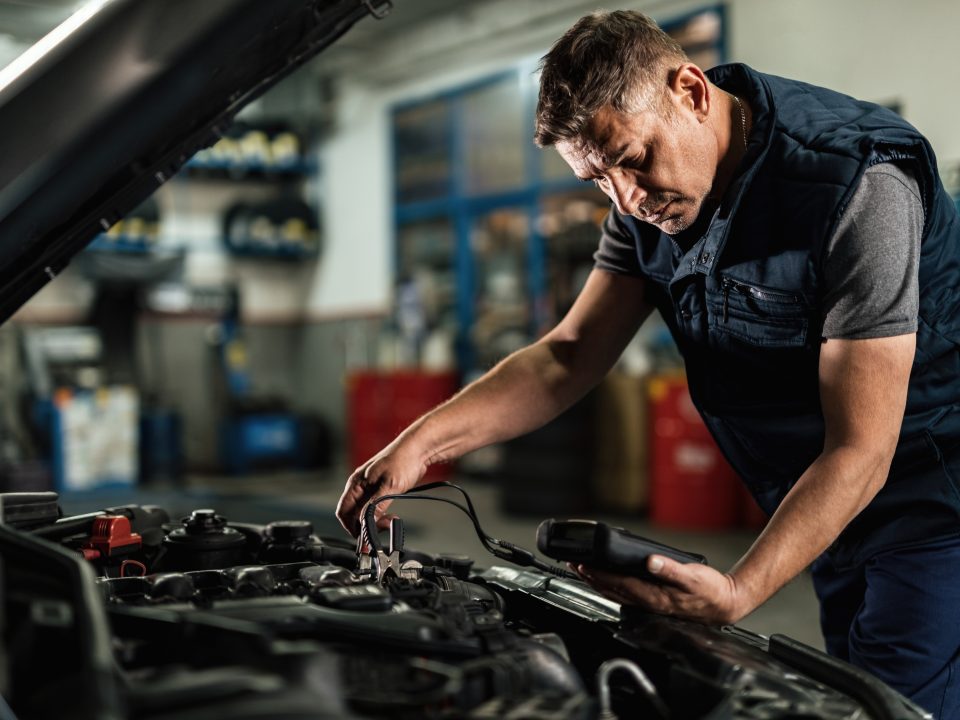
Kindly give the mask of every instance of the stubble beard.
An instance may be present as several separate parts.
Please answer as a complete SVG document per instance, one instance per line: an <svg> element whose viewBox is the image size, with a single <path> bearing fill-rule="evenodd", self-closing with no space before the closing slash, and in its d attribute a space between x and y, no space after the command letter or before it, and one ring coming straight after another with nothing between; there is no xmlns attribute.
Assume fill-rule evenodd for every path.
<svg viewBox="0 0 960 720"><path fill-rule="evenodd" d="M689 206L690 210L668 220L656 226L664 233L673 236L678 234L692 227L703 213L712 209L711 192L709 191L697 199L682 197L675 198L675 202Z"/></svg>

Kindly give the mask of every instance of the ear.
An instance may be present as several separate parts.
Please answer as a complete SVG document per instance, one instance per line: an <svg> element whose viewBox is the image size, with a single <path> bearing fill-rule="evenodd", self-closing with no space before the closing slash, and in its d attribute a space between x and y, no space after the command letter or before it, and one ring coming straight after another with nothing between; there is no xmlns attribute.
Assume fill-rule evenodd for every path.
<svg viewBox="0 0 960 720"><path fill-rule="evenodd" d="M710 107L710 84L703 72L697 65L690 63L684 63L671 73L669 83L670 93L677 109L692 113L701 124L706 121Z"/></svg>

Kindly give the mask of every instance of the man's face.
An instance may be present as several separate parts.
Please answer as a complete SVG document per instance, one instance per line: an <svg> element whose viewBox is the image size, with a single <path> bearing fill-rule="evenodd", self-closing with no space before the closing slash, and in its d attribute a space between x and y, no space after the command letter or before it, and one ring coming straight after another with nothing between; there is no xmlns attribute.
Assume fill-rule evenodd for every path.
<svg viewBox="0 0 960 720"><path fill-rule="evenodd" d="M594 182L613 202L620 213L657 226L660 230L671 235L681 232L694 222L714 185L719 159L715 137L704 126L700 116L670 95L665 102L671 103L672 112L649 110L637 113L623 113L606 106L594 116L580 142L564 141L557 143L556 149L581 180Z"/></svg>

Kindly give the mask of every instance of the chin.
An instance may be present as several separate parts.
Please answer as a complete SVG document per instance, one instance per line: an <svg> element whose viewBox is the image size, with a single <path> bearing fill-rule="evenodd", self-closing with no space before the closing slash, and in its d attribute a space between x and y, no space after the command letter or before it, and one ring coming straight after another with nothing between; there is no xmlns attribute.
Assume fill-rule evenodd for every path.
<svg viewBox="0 0 960 720"><path fill-rule="evenodd" d="M692 220L687 218L684 214L676 217L671 217L656 225L662 232L672 236L680 233L691 226Z"/></svg>
<svg viewBox="0 0 960 720"><path fill-rule="evenodd" d="M707 195L698 202L694 200L682 201L677 203L682 209L679 214L672 216L657 224L658 229L669 235L676 235L686 230L696 223L702 212L713 212L716 206L710 203Z"/></svg>

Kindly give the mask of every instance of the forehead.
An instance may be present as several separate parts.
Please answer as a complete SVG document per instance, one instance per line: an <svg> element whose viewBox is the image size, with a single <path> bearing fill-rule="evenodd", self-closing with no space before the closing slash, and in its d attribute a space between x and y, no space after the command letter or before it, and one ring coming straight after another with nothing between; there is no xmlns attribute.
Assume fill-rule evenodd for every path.
<svg viewBox="0 0 960 720"><path fill-rule="evenodd" d="M609 168L617 163L632 145L645 142L651 130L651 119L648 113L626 113L607 108L603 108L588 122L582 134L575 138L557 143L556 149L578 175L586 177Z"/></svg>

